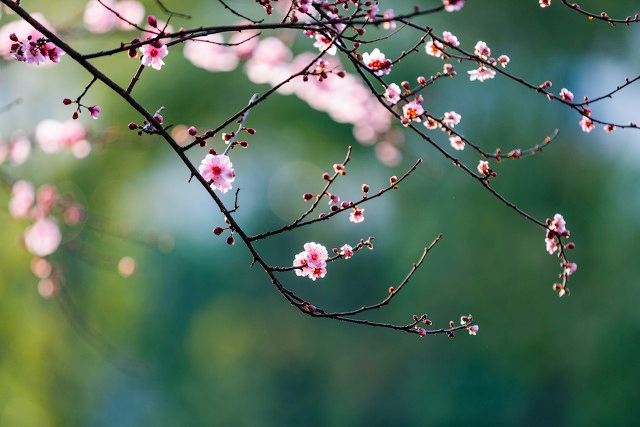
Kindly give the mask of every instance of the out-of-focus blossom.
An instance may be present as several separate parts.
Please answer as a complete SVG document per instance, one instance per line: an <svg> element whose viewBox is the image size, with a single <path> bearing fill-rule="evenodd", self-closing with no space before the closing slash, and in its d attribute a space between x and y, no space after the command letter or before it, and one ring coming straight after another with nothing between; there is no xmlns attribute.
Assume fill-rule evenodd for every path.
<svg viewBox="0 0 640 427"><path fill-rule="evenodd" d="M183 53L185 57L196 66L212 72L229 71L235 69L238 64L238 57L232 48L224 45L224 38L219 34L213 34L187 41L184 46Z"/></svg>
<svg viewBox="0 0 640 427"><path fill-rule="evenodd" d="M442 0L445 10L445 11L450 12L460 11L463 7L465 2L465 0Z"/></svg>
<svg viewBox="0 0 640 427"><path fill-rule="evenodd" d="M37 256L44 257L49 255L56 251L61 241L62 237L60 230L56 222L52 219L48 217L44 217L39 219L32 225L25 230L24 235L24 242L28 251Z"/></svg>
<svg viewBox="0 0 640 427"><path fill-rule="evenodd" d="M382 23L382 28L385 30L395 29L396 27L396 23L393 19L395 15L393 9L387 9L383 14L383 18L388 21L386 21Z"/></svg>
<svg viewBox="0 0 640 427"><path fill-rule="evenodd" d="M30 183L24 180L20 180L15 182L13 186L12 185L11 198L9 204L9 212L13 218L19 219L27 217L30 209L34 202L35 198L35 193L34 186Z"/></svg>

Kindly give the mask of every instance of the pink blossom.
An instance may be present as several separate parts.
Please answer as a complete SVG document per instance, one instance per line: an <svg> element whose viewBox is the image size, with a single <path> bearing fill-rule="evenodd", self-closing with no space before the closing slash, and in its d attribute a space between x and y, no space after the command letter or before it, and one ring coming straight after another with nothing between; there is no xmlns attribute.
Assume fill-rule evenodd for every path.
<svg viewBox="0 0 640 427"><path fill-rule="evenodd" d="M565 266L564 273L564 274L568 276L573 274L577 269L577 264L575 263L570 263L570 262Z"/></svg>
<svg viewBox="0 0 640 427"><path fill-rule="evenodd" d="M610 133L614 132L616 128L616 126L612 124L607 124L603 126L605 127L604 128L605 132ZM0 162L1 164L1 160Z"/></svg>
<svg viewBox="0 0 640 427"><path fill-rule="evenodd" d="M478 329L479 331L479 326L477 325L472 325L467 328L469 332L470 335L477 335Z"/></svg>
<svg viewBox="0 0 640 427"><path fill-rule="evenodd" d="M49 217L39 219L31 226L26 229L24 233L24 242L28 251L37 256L44 257L49 255L56 251L61 241L62 237L57 223Z"/></svg>
<svg viewBox="0 0 640 427"><path fill-rule="evenodd" d="M431 116L427 116L425 121L424 124L425 127L430 130L433 130L437 128L439 123L432 117Z"/></svg>
<svg viewBox="0 0 640 427"><path fill-rule="evenodd" d="M328 253L326 249L323 245L312 242L304 244L305 251L301 252L295 256L293 264L294 267L303 267L295 269L296 275L301 276L306 276L314 280L318 278L323 278L326 274L326 262L328 258Z"/></svg>
<svg viewBox="0 0 640 427"><path fill-rule="evenodd" d="M17 166L22 165L28 158L30 154L31 150L31 143L27 137L18 133L12 137L12 139L8 147L8 156L10 161L12 165Z"/></svg>
<svg viewBox="0 0 640 427"><path fill-rule="evenodd" d="M376 47L371 53L364 53L362 56L362 60L366 67L373 71L376 76L380 76L389 74L391 70L392 64L391 60L386 59L385 55Z"/></svg>
<svg viewBox="0 0 640 427"><path fill-rule="evenodd" d="M112 30L116 26L118 19L115 15L96 0L91 0L86 4L83 19L85 28L92 33L106 33ZM116 7L114 0L103 0L103 3L112 8Z"/></svg>
<svg viewBox="0 0 640 427"><path fill-rule="evenodd" d="M486 176L490 174L490 169L488 161L485 161L481 160L478 165L477 168L478 172L483 175Z"/></svg>
<svg viewBox="0 0 640 427"><path fill-rule="evenodd" d="M332 41L320 33L316 33L315 37L316 41L314 42L313 46L317 48L321 51L325 51L328 55L335 55L337 51L337 48L334 42L333 44Z"/></svg>
<svg viewBox="0 0 640 427"><path fill-rule="evenodd" d="M340 248L340 254L344 259L348 259L352 257L353 255L353 249L350 245L346 244Z"/></svg>
<svg viewBox="0 0 640 427"><path fill-rule="evenodd" d="M93 119L98 119L101 110L100 106L96 105L92 106L87 108L90 114Z"/></svg>
<svg viewBox="0 0 640 427"><path fill-rule="evenodd" d="M482 82L487 79L491 78L495 78L494 77L496 73L494 70L482 66L476 70L468 71L470 75L470 81L478 80L478 81Z"/></svg>
<svg viewBox="0 0 640 427"><path fill-rule="evenodd" d="M553 219L550 224L549 228L552 230L557 232L558 234L565 235L569 236L569 232L566 228L566 222L561 214L557 213L558 214L555 214Z"/></svg>
<svg viewBox="0 0 640 427"><path fill-rule="evenodd" d="M353 207L353 211L350 214L349 220L354 223L359 223L363 221L364 221L364 209L360 209L357 207Z"/></svg>
<svg viewBox="0 0 640 427"><path fill-rule="evenodd" d="M545 8L551 5L551 0L539 0L539 5L541 8Z"/></svg>
<svg viewBox="0 0 640 427"><path fill-rule="evenodd" d="M551 238L547 237L545 239L546 249L549 254L553 254L558 248L558 243L555 238Z"/></svg>
<svg viewBox="0 0 640 427"><path fill-rule="evenodd" d="M486 43L482 41L478 41L474 47L474 51L475 55L480 56L478 57L486 58L490 56L491 55L490 50Z"/></svg>
<svg viewBox="0 0 640 427"><path fill-rule="evenodd" d="M421 327L417 327L417 332L420 337L423 337L427 335L427 331L423 328Z"/></svg>
<svg viewBox="0 0 640 427"><path fill-rule="evenodd" d="M397 84L393 83L391 83L386 89L383 95L385 99L393 105L397 103L400 99L401 93L402 93L400 88Z"/></svg>
<svg viewBox="0 0 640 427"><path fill-rule="evenodd" d="M505 68L508 64L510 61L510 60L509 56L503 54L498 57L498 61L503 68Z"/></svg>
<svg viewBox="0 0 640 427"><path fill-rule="evenodd" d="M323 267L326 265L326 261L328 257L328 253L327 249L323 245L313 242L309 242L304 245L304 248L307 255L307 262L310 267Z"/></svg>
<svg viewBox="0 0 640 427"><path fill-rule="evenodd" d="M224 46L224 38L219 34L212 34L187 41L184 46L183 54L188 60L196 66L212 72L223 71L231 71L236 67L239 61L236 52L230 46Z"/></svg>
<svg viewBox="0 0 640 427"><path fill-rule="evenodd" d="M115 9L125 20L119 19L117 21L118 30L131 30L135 28L132 24L139 25L143 20L145 16L145 11L144 7L140 2L131 0L125 0L117 3Z"/></svg>
<svg viewBox="0 0 640 427"><path fill-rule="evenodd" d="M463 7L465 2L465 0L442 0L444 7L445 11L450 12L460 11Z"/></svg>
<svg viewBox="0 0 640 427"><path fill-rule="evenodd" d="M425 43L425 51L428 55L436 57L441 57L443 53L444 47L439 41L435 40L430 40Z"/></svg>
<svg viewBox="0 0 640 427"><path fill-rule="evenodd" d="M443 34L443 40L447 43L453 47L457 47L460 44L456 36L452 34L452 33L448 31L444 31Z"/></svg>
<svg viewBox="0 0 640 427"><path fill-rule="evenodd" d="M75 120L68 120L64 122L60 122L55 120L48 119L40 122L36 128L35 140L42 150L46 153L55 153L61 150L69 150L77 158L84 158L91 152L91 145L86 139L86 131L83 125L79 122Z"/></svg>
<svg viewBox="0 0 640 427"><path fill-rule="evenodd" d="M30 183L23 180L19 180L14 183L11 193L12 195L9 204L9 213L16 219L27 217L29 211L35 200L35 193L34 186Z"/></svg>
<svg viewBox="0 0 640 427"><path fill-rule="evenodd" d="M228 156L224 155L219 155L207 154L199 167L200 173L207 182L211 182L211 188L218 188L223 194L232 188L231 182L233 182L235 178L235 173L230 160Z"/></svg>
<svg viewBox="0 0 640 427"><path fill-rule="evenodd" d="M393 19L394 17L394 13L393 9L387 9L383 14L383 18L388 21L386 21L382 23L382 28L385 30L395 29L396 27L396 23Z"/></svg>
<svg viewBox="0 0 640 427"><path fill-rule="evenodd" d="M403 106L403 111L404 119L406 119L406 125L412 121L421 122L421 115L424 114L424 110L420 103L416 100L417 101L412 101L408 103Z"/></svg>
<svg viewBox="0 0 640 427"><path fill-rule="evenodd" d="M559 94L559 95L561 99L566 101L571 102L573 101L574 97L573 93L568 90L569 89L563 88L562 88Z"/></svg>
<svg viewBox="0 0 640 427"><path fill-rule="evenodd" d="M151 43L140 46L140 50L142 54L141 61L144 66L150 66L156 70L160 70L163 65L166 65L162 59L168 55L168 50L166 46L159 39Z"/></svg>
<svg viewBox="0 0 640 427"><path fill-rule="evenodd" d="M450 145L455 149L459 151L463 150L465 146L465 142L462 140L460 136L457 135L449 137Z"/></svg>
<svg viewBox="0 0 640 427"><path fill-rule="evenodd" d="M443 124L453 129L455 125L459 124L459 123L461 119L461 115L457 114L455 111L445 112L443 120L442 121Z"/></svg>
<svg viewBox="0 0 640 427"><path fill-rule="evenodd" d="M580 127L582 128L583 132L589 133L590 132L595 128L595 124L593 122L589 117L585 116L583 116L579 123Z"/></svg>

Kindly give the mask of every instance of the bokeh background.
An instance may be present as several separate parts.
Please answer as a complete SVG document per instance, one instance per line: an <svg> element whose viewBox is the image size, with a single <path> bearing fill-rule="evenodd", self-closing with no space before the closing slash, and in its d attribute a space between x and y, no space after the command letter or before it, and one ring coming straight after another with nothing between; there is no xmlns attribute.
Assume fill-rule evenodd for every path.
<svg viewBox="0 0 640 427"><path fill-rule="evenodd" d="M640 231L640 134L634 130L582 133L577 114L504 78L472 83L464 77L469 66L459 65L460 77L439 82L424 93L427 108L439 113L454 110L462 115L460 132L489 151L528 148L559 128L561 134L545 151L527 159L496 164L495 187L511 201L541 220L562 212L577 248L570 254L579 267L571 282L572 296L560 298L550 289L559 272L558 259L545 253L543 230L513 213L426 144L405 132L402 163L392 167L381 165L372 147L357 144L350 125L338 124L294 96L277 95L251 113L248 125L258 130L246 149L231 153L240 190L238 219L254 234L289 222L307 207L299 195L321 189L320 175L354 146L347 176L336 185L342 199L356 199L363 181L375 189L385 186L390 175L401 175L420 156L425 162L399 190L366 205L365 222L354 226L344 217L280 236L260 245L272 264L289 265L306 241L318 241L330 248L375 235L375 248L344 262L331 264L327 278L315 282L283 274L290 287L323 308L347 309L380 301L389 286L398 283L437 233L445 235L403 293L373 319L401 323L426 312L438 327L471 312L480 326L479 336L425 337L308 318L289 306L276 292L241 244L230 246L210 232L223 218L160 138L134 135L125 125L141 119L103 86L93 86L86 99L103 107L99 121L80 118L91 127L92 153L81 161L68 154L50 156L36 150L21 168L0 164L3 175L39 183L52 182L87 206L87 218L52 257L64 270L64 290L54 299L41 298L29 267L31 256L19 241L26 225L0 209L0 426L240 426L559 425L566 426L637 425L640 421L640 366L635 359L640 350L640 264L637 260ZM469 51L478 39L486 41L495 55L506 53L512 58L508 70L535 84L551 79L555 92L566 86L578 97L597 97L640 72L640 28L589 21L557 3L541 10L536 1L469 2L461 12L421 18L422 24L453 32ZM165 122L212 128L269 86L250 83L240 65L232 72L212 73L192 66L174 46L161 72L146 71L133 94L151 111L164 104ZM0 105L22 96L23 103L0 116L0 133L6 141L17 128L29 135L44 118L67 120L73 111L59 100L78 96L91 78L67 57L55 67L39 68L4 61L0 70ZM89 35L81 24L85 1L29 2L24 7L41 12L84 52L101 50L137 35L115 31L103 36ZM192 21L173 19L175 28L236 22L215 2L165 0L166 7L193 15ZM621 123L638 120L639 87L632 87L593 107L597 117ZM432 74L442 67L441 61L419 53L395 68L394 82ZM638 11L636 1L582 2L582 8L624 17ZM94 61L124 85L133 75L137 65L121 57ZM392 57L418 39L409 31L379 45ZM123 256L135 258L137 270L130 278L119 275L117 265ZM380 2L381 9L409 10L415 1ZM294 52L310 48L310 40L300 36L293 44ZM478 155L466 149L460 158L475 167ZM164 17L156 2L145 1L146 12ZM0 206L8 204L10 189L2 187ZM246 12L256 7L248 2L230 2ZM16 19L4 10L0 25ZM446 135L436 135L437 141L448 147ZM191 154L197 163L205 150Z"/></svg>

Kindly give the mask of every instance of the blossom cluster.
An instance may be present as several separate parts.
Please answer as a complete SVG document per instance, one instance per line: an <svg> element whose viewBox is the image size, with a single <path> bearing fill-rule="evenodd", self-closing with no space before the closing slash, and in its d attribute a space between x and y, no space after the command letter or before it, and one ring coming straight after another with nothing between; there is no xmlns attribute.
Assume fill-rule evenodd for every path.
<svg viewBox="0 0 640 427"><path fill-rule="evenodd" d="M16 34L12 33L9 37L12 42L10 49L11 57L18 61L38 65L44 64L50 61L57 64L64 53L61 49L56 46L43 37L35 39L30 35L25 39L20 40Z"/></svg>
<svg viewBox="0 0 640 427"><path fill-rule="evenodd" d="M326 266L328 255L327 249L323 245L313 242L309 242L304 245L304 251L296 255L293 262L293 266L296 267L295 272L297 276L305 276L315 281L318 278L322 278L327 274Z"/></svg>

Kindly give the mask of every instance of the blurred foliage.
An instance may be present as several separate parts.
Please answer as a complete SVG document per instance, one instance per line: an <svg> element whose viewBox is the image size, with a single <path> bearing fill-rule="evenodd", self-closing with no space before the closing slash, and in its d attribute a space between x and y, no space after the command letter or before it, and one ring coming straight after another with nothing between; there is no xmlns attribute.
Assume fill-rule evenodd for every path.
<svg viewBox="0 0 640 427"><path fill-rule="evenodd" d="M6 170L14 176L71 190L90 212L80 232L52 257L64 267L64 291L51 301L40 298L20 236L25 225L0 209L0 426L279 425L411 425L538 426L637 425L640 421L638 381L640 368L632 359L639 351L640 264L634 261L640 239L637 131L581 133L577 115L502 78L470 85L461 65L458 78L439 83L425 93L426 105L439 113L453 109L462 114L461 132L487 150L528 148L560 127L560 137L535 157L497 164L495 186L503 195L541 220L561 211L577 245L573 258L579 265L569 298L560 299L550 288L559 271L557 259L544 252L543 231L517 216L425 144L407 133L402 166L393 169L379 165L371 148L357 145L348 125L339 125L294 97L276 96L252 112L248 124L258 130L246 149L232 152L240 193L238 219L256 233L282 224L306 208L300 194L321 189L321 173L343 159L347 145L355 145L347 176L337 184L344 199L357 199L362 182L381 189L392 175L401 175L420 156L426 161L400 189L366 205L366 222L351 226L346 216L261 243L270 263L288 266L306 241L318 241L330 248L375 235L375 250L361 252L348 262L331 264L327 278L314 282L288 274L282 276L293 289L323 307L346 309L379 301L390 285L398 283L438 232L445 235L402 294L374 318L402 323L425 311L437 326L471 312L481 327L478 336L424 337L311 319L286 304L240 244L231 247L210 232L223 219L159 137L136 137L125 125L139 118L103 86L93 88L86 98L103 106L100 121L92 121L94 152L84 161L34 152L26 167ZM638 58L628 54L640 30L591 22L554 2L550 9L540 10L535 0L521 1L468 2L462 12L422 18L438 32L450 29L470 51L479 38L513 59L508 69L534 83L550 79L556 87L576 88L575 96L603 94L610 76L637 75ZM164 104L165 122L211 128L245 105L251 94L268 88L251 84L241 72L210 73L192 66L175 46L162 72L146 72L133 93L151 111ZM42 118L67 119L71 113L59 100L79 94L91 78L66 57L59 66L42 70L5 62L0 79L2 103L21 95L25 103L0 117L0 132L5 139L17 125L30 133ZM27 2L27 9L44 11L52 23L68 26L69 38L88 51L105 48L99 37L86 37L79 23L84 1L68 2L68 11L53 2ZM172 21L176 27L230 22L215 2L183 2L165 0L167 8L193 13L193 21ZM398 68L398 81L438 71L439 61L417 53ZM136 67L120 57L95 61L124 84ZM638 87L617 99L626 115L618 121L637 120ZM117 260L126 255L136 259L138 270L128 279L117 274ZM605 2L610 15L631 15L635 1ZM402 35L384 43L395 54L416 39ZM593 66L615 59L616 67L596 75ZM409 9L414 2L386 2L380 8ZM106 36L112 46L131 37L114 32ZM147 13L163 16L154 1L146 1ZM465 151L461 158L474 167L477 154ZM603 1L581 5L599 12ZM0 191L0 204L7 205L10 192ZM14 19L5 12L0 23ZM311 46L301 38L299 49ZM197 163L202 152L190 154Z"/></svg>

